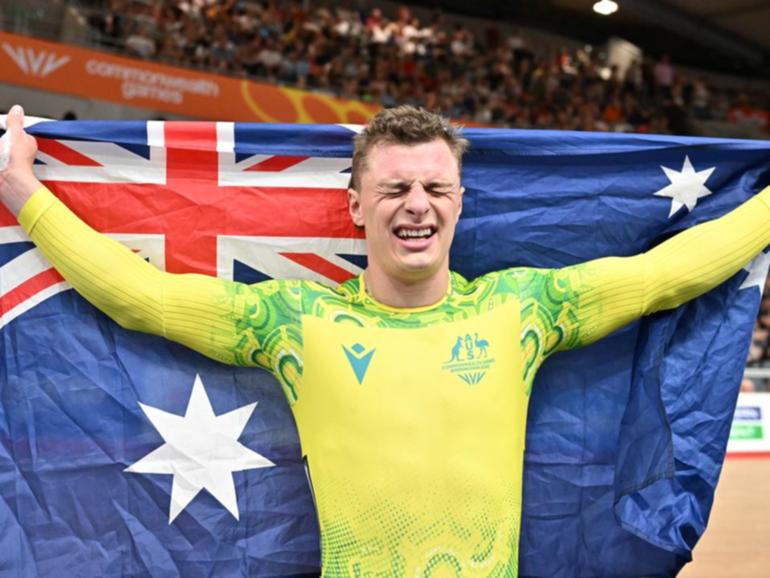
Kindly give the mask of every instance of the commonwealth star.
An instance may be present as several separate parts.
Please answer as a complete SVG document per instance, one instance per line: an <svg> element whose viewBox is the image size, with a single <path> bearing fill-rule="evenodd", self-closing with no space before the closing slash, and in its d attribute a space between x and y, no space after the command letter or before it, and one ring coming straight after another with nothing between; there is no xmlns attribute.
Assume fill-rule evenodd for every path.
<svg viewBox="0 0 770 578"><path fill-rule="evenodd" d="M272 462L237 441L257 404L256 402L216 416L200 378L197 374L185 415L181 416L139 403L141 408L166 443L150 453L129 467L125 471L135 473L173 474L169 524L176 518L201 490L205 489L227 509L235 518L240 519L232 472L275 466Z"/></svg>

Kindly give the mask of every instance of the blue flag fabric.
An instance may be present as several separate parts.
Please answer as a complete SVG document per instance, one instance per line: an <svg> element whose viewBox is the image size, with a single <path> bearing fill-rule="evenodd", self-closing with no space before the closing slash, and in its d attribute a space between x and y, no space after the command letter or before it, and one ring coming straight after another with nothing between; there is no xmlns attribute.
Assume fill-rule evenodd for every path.
<svg viewBox="0 0 770 578"><path fill-rule="evenodd" d="M225 367L160 338L124 331L72 292L48 268L8 216L0 218L0 478L0 576L316 576L319 571L318 530L291 414L274 379L261 370ZM708 294L680 308L643 319L586 348L554 356L541 370L533 390L528 423L520 561L520 575L563 578L673 576L687 560L707 522L768 260L762 258ZM40 141L37 173L88 221L167 269L205 269L246 282L287 275L336 280L365 266L361 239L342 219L351 152L351 128L335 126L82 122L45 122L30 128ZM560 267L603 256L637 254L683 229L724 214L770 183L770 144L758 142L652 136L467 129L472 146L462 168L467 197L452 252L452 267L468 277L510 266ZM217 417L255 403L237 441L270 463L232 473L236 504L211 491L197 493L174 517L171 508L174 475L128 470L167 442L151 417L160 411L183 416L196 404L196 375ZM251 233L237 228L228 212L205 217L216 238L215 262L206 262L201 240L187 255L177 254L179 230L161 229L180 214L179 198L203 210L217 203L223 186L257 188L261 198ZM211 189L200 189L206 158L193 156L171 167L197 146L185 146L178 129L213 149L215 173ZM306 217L319 194L329 206L328 225ZM223 201L234 213L247 211L231 188ZM177 226L188 231L204 227L190 219Z"/></svg>

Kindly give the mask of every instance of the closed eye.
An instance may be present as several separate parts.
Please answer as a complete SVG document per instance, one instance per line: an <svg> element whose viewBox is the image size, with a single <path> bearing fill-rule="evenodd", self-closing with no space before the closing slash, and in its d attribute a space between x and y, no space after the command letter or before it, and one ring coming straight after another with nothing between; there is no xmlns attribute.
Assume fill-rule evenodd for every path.
<svg viewBox="0 0 770 578"><path fill-rule="evenodd" d="M385 195L391 196L402 195L408 192L411 188L411 183L405 182L392 182L390 183L384 183L378 186L378 192Z"/></svg>
<svg viewBox="0 0 770 578"><path fill-rule="evenodd" d="M430 194L439 196L451 194L453 191L453 189L448 187L426 187L426 191Z"/></svg>
<svg viewBox="0 0 770 578"><path fill-rule="evenodd" d="M411 187L405 186L406 187L389 188L383 189L381 192L384 194L391 196L401 195L405 194L409 192Z"/></svg>
<svg viewBox="0 0 770 578"><path fill-rule="evenodd" d="M426 192L430 194L439 196L451 194L455 189L452 184L448 183L428 183L425 187Z"/></svg>

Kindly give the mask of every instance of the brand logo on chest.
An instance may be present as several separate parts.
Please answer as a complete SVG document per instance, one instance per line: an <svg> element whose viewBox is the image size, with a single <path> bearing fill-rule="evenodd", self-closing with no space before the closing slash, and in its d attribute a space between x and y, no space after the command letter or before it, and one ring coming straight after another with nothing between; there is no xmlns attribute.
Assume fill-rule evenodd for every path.
<svg viewBox="0 0 770 578"><path fill-rule="evenodd" d="M362 384L371 361L376 349L374 348L368 350L360 343L355 343L349 348L343 345L342 347L350 365L359 384Z"/></svg>
<svg viewBox="0 0 770 578"><path fill-rule="evenodd" d="M489 354L490 342L479 336L479 332L459 334L449 348L451 358L442 365L442 369L454 374L467 384L472 386L479 384L495 361Z"/></svg>

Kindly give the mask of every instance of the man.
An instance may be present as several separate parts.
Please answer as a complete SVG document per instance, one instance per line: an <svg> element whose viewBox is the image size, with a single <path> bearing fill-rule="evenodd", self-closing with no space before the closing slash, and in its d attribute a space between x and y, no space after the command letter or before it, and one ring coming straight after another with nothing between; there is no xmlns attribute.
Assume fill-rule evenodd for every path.
<svg viewBox="0 0 770 578"><path fill-rule="evenodd" d="M8 168L0 176L0 196L50 261L88 299L125 327L165 335L222 362L265 367L277 377L293 410L316 499L321 532L324 577L367 575L394 576L516 576L525 424L530 389L538 367L552 353L593 342L639 316L679 305L727 279L770 242L770 188L723 218L698 226L637 257L602 259L558 270L517 268L488 274L470 282L449 271L448 252L462 207L460 164L467 142L439 116L407 106L380 112L356 139L348 201L352 220L366 231L369 264L364 274L334 289L313 282L271 281L248 286L204 276L163 274L120 245L90 230L39 183L31 171L36 142L22 131L23 113L15 107L8 119L11 148Z"/></svg>

